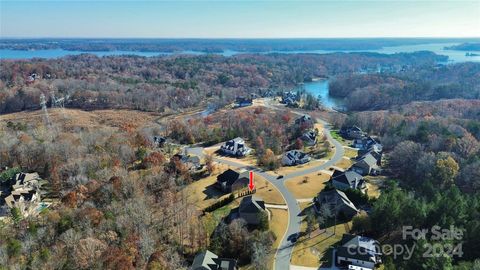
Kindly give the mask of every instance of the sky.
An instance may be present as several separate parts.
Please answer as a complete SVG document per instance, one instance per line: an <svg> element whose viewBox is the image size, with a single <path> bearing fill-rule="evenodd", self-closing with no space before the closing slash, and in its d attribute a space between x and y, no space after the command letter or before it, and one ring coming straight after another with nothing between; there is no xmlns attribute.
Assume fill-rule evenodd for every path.
<svg viewBox="0 0 480 270"><path fill-rule="evenodd" d="M34 1L12 0L0 0L0 37L87 37L174 38L288 38L371 37L480 37L480 0L466 1L445 0L441 1L414 1L410 0L396 1L385 0L369 1L358 0L354 1L292 0L266 0L262 1L244 0L237 1L229 0L184 0L168 1L164 0L138 1L83 1L59 0L55 1L39 0Z"/></svg>

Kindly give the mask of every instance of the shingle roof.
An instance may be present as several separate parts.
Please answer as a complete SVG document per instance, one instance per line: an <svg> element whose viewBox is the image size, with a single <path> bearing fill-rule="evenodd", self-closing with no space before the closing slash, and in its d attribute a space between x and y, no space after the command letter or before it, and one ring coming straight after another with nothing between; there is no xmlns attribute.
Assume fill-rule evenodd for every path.
<svg viewBox="0 0 480 270"><path fill-rule="evenodd" d="M336 176L331 179L333 180L342 183L343 183L351 187L352 188L357 188L357 186L363 182L363 178L361 175L354 171L347 171L343 173Z"/></svg>
<svg viewBox="0 0 480 270"><path fill-rule="evenodd" d="M259 213L265 210L265 206L264 201L256 197L252 196L248 196L243 198L240 204L239 208L239 212L248 213Z"/></svg>
<svg viewBox="0 0 480 270"><path fill-rule="evenodd" d="M214 260L212 260L218 258L218 256L210 251L206 250L206 251L200 253L195 256L194 260L190 269L194 270L199 269L213 269L209 266L215 266L216 264Z"/></svg>
<svg viewBox="0 0 480 270"><path fill-rule="evenodd" d="M365 261L369 261L375 263L377 263L376 255L381 255L377 251L377 246L378 242L373 239L367 237L351 235L352 234L344 234L341 241L341 247L337 248L337 256L357 259Z"/></svg>
<svg viewBox="0 0 480 270"><path fill-rule="evenodd" d="M237 172L231 169L229 169L227 170L218 176L217 177L217 181L223 183L223 182L232 183L238 179L240 174Z"/></svg>

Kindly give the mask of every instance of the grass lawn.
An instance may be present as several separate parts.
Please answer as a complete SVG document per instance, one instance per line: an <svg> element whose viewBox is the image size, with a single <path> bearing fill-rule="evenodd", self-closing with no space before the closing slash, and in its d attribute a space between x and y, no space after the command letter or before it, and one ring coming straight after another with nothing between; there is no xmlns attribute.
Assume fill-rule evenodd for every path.
<svg viewBox="0 0 480 270"><path fill-rule="evenodd" d="M191 203L195 204L198 210L201 210L221 199L222 199L230 195L217 190L214 186L218 175L222 173L229 168L227 165L220 164L216 164L216 168L213 174L207 177L194 182L187 186L183 192L188 195L188 199ZM263 178L256 175L254 179L257 191L256 195L262 198L266 203L277 204L286 204L280 192L276 188Z"/></svg>
<svg viewBox="0 0 480 270"><path fill-rule="evenodd" d="M353 149L349 147L344 147L345 153L344 155L349 158L353 158L357 157L358 153L358 150Z"/></svg>
<svg viewBox="0 0 480 270"><path fill-rule="evenodd" d="M354 163L350 158L343 157L340 161L335 164L335 166L346 170L351 167Z"/></svg>
<svg viewBox="0 0 480 270"><path fill-rule="evenodd" d="M347 140L342 137L339 135L338 130L331 130L330 132L331 136L342 144L342 145L346 146L350 146L352 142L351 140Z"/></svg>
<svg viewBox="0 0 480 270"><path fill-rule="evenodd" d="M295 246L293 251L291 264L309 267L318 267L321 265L327 265L331 263L331 256L328 256L331 251L330 247L341 240L343 234L346 233L351 226L351 224L347 225L345 223L336 225L336 234L333 236L334 227L332 226L327 228L326 230L317 228L311 234L311 236L307 235L301 236ZM302 222L302 231L304 231L306 226L306 222Z"/></svg>
<svg viewBox="0 0 480 270"><path fill-rule="evenodd" d="M199 211L210 205L214 203L218 200L222 198L226 197L230 194L225 194L217 189L213 186L216 182L216 177L229 167L221 164L217 164L214 173L207 177L194 182L187 186L184 190L184 194L188 194L188 198L189 202L194 203Z"/></svg>
<svg viewBox="0 0 480 270"><path fill-rule="evenodd" d="M280 192L271 184L262 177L255 175L254 178L256 189L257 190L255 194L255 196L257 196L261 198L266 202L264 203L275 204L286 204Z"/></svg>
<svg viewBox="0 0 480 270"><path fill-rule="evenodd" d="M285 209L269 209L270 213L271 211L270 229L275 235L276 236L276 240L273 245L273 248L276 249L279 245L282 240L283 237L287 228L288 220L288 211Z"/></svg>
<svg viewBox="0 0 480 270"><path fill-rule="evenodd" d="M269 173L273 175L283 175L294 172L300 170L306 169L323 164L326 161L323 159L319 160L313 160L305 164L298 165L294 166L283 166L278 169L277 169L274 171L270 171Z"/></svg>
<svg viewBox="0 0 480 270"><path fill-rule="evenodd" d="M326 182L330 179L330 175L323 173L319 172L315 172L307 175L293 178L286 181L285 184L289 191L293 194L295 198L300 199L307 198L311 198L317 195L324 187ZM308 178L306 183L304 183L305 177Z"/></svg>

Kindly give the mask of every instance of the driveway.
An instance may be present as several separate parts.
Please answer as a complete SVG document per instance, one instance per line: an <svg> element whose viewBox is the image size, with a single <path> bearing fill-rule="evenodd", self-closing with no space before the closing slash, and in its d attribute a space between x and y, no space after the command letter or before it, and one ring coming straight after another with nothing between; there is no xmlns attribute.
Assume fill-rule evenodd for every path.
<svg viewBox="0 0 480 270"><path fill-rule="evenodd" d="M238 162L227 160L220 158L214 158L214 161L234 167L243 168L253 171L268 181L279 190L285 201L288 208L288 212L289 220L287 230L277 251L274 262L274 269L279 270L289 270L291 258L294 246L294 243L291 243L289 236L295 235L300 232L300 226L302 219L300 215L300 208L296 199L285 186L285 181L292 178L301 176L326 169L341 160L344 155L344 147L330 135L330 124L318 118L315 120L323 125L325 134L327 138L334 147L335 152L331 159L320 165L295 171L285 175L282 179L277 179L276 177L265 172L260 168L253 166L247 166ZM188 148L187 151L192 154L202 157L204 155L203 148L199 147L195 147L193 148ZM276 110L282 109L269 104L266 102L266 107ZM299 115L306 114L300 111L291 110L292 113Z"/></svg>

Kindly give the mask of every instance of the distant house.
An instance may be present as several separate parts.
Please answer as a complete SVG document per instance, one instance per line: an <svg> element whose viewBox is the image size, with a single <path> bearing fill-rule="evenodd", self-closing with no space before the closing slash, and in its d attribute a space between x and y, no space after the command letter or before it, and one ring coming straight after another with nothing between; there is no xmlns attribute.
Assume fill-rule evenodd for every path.
<svg viewBox="0 0 480 270"><path fill-rule="evenodd" d="M288 106L292 106L294 107L298 105L298 101L300 100L300 96L297 92L291 91L287 92L284 92L282 98L282 103L287 105Z"/></svg>
<svg viewBox="0 0 480 270"><path fill-rule="evenodd" d="M166 141L166 138L164 137L158 136L154 136L153 139L154 143L156 147L163 147Z"/></svg>
<svg viewBox="0 0 480 270"><path fill-rule="evenodd" d="M38 173L18 173L8 181L2 183L2 189L0 192L0 211L2 215L8 214L12 208L18 208L23 216L28 216L36 213L37 210L41 201L39 189L41 185Z"/></svg>
<svg viewBox="0 0 480 270"><path fill-rule="evenodd" d="M306 114L296 119L295 122L296 125L301 126L313 127L314 122L312 118L308 115Z"/></svg>
<svg viewBox="0 0 480 270"><path fill-rule="evenodd" d="M303 152L298 150L292 150L288 151L283 155L282 162L285 165L290 166L307 163L308 162L311 160L309 156Z"/></svg>
<svg viewBox="0 0 480 270"><path fill-rule="evenodd" d="M265 205L264 201L257 197L253 196L248 196L243 198L238 209L238 216L246 221L248 225L259 225L261 222L262 215L268 215Z"/></svg>
<svg viewBox="0 0 480 270"><path fill-rule="evenodd" d="M339 132L340 135L345 138L350 139L361 139L365 137L366 135L366 133L361 130L358 126L353 126L349 127L342 127Z"/></svg>
<svg viewBox="0 0 480 270"><path fill-rule="evenodd" d="M230 169L229 169L222 173L223 174L218 175L216 184L217 188L226 193L230 193L244 188L247 188L249 181L249 173L250 172L246 171L240 173Z"/></svg>
<svg viewBox="0 0 480 270"><path fill-rule="evenodd" d="M181 154L177 154L173 156L173 159L175 159L185 165L188 169L188 170L193 171L201 170L203 167L198 156L185 155Z"/></svg>
<svg viewBox="0 0 480 270"><path fill-rule="evenodd" d="M360 211L356 207L348 198L345 193L341 191L336 189L332 189L332 190L320 192L314 199L314 208L317 213L320 213L323 206L326 205L330 211L338 216L342 216L348 219L350 219Z"/></svg>
<svg viewBox="0 0 480 270"><path fill-rule="evenodd" d="M251 149L246 146L245 142L242 138L238 137L237 138L230 140L226 142L220 147L220 151L225 154L240 157L245 156L252 151L251 150Z"/></svg>
<svg viewBox="0 0 480 270"><path fill-rule="evenodd" d="M314 130L308 130L301 136L301 140L307 145L310 146L314 146L317 142L317 132Z"/></svg>
<svg viewBox="0 0 480 270"><path fill-rule="evenodd" d="M245 107L250 106L254 103L253 102L252 98L238 97L237 96L235 103L235 107Z"/></svg>
<svg viewBox="0 0 480 270"><path fill-rule="evenodd" d="M215 254L207 250L206 251L198 253L195 257L190 270L237 270L237 261L233 259L220 258Z"/></svg>
<svg viewBox="0 0 480 270"><path fill-rule="evenodd" d="M358 160L350 169L362 175L377 175L381 173L381 169L376 158L370 153L369 153L359 159Z"/></svg>
<svg viewBox="0 0 480 270"><path fill-rule="evenodd" d="M365 181L361 175L354 171L347 171L339 175L335 176L331 178L332 184L335 188L342 190L351 189L357 189L363 192L366 188L366 184Z"/></svg>
<svg viewBox="0 0 480 270"><path fill-rule="evenodd" d="M381 264L381 253L379 243L375 240L367 237L351 235L352 234L344 234L340 242L340 246L336 248L336 260L339 265L348 267L351 266L350 269L360 269L357 267L361 267L364 269L374 269L376 265Z"/></svg>
<svg viewBox="0 0 480 270"><path fill-rule="evenodd" d="M33 73L28 76L26 81L28 82L26 83L33 83L37 78L37 74L35 73Z"/></svg>

